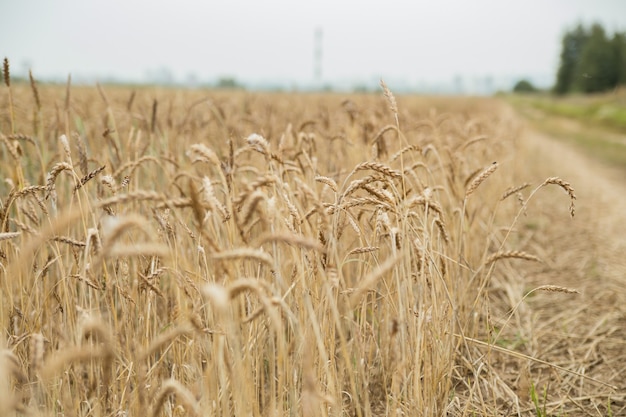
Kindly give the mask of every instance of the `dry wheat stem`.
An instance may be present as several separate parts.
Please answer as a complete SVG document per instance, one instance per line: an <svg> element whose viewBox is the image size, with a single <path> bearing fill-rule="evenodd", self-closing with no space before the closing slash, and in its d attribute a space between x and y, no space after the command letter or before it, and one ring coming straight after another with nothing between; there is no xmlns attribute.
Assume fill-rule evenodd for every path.
<svg viewBox="0 0 626 417"><path fill-rule="evenodd" d="M58 352L44 362L41 372L42 379L50 379L67 367L71 363L76 363L85 362L93 360L111 361L111 351L106 347L70 347Z"/></svg>
<svg viewBox="0 0 626 417"><path fill-rule="evenodd" d="M215 260L225 261L235 259L249 259L259 261L271 267L274 266L274 261L272 257L266 252L262 250L251 248L241 247L236 249L211 254L211 258Z"/></svg>
<svg viewBox="0 0 626 417"><path fill-rule="evenodd" d="M325 250L323 246L319 244L316 240L293 234L277 233L266 233L256 238L254 246L261 246L266 243L271 242L282 242L287 244L296 246L321 252Z"/></svg>
<svg viewBox="0 0 626 417"><path fill-rule="evenodd" d="M191 335L193 332L193 328L187 324L181 324L183 325L178 325L160 334L150 342L150 345L141 353L139 357L144 360L158 351L160 351L167 345L172 343L181 336Z"/></svg>
<svg viewBox="0 0 626 417"><path fill-rule="evenodd" d="M292 95L268 98L247 93L155 91L153 98L111 86L90 96L76 86L65 90L65 109L46 108L53 86L42 86L43 109L32 77L31 86L14 84L13 91L28 94L17 109L24 120L3 132L0 147L8 162L0 166L6 191L0 202L0 274L2 283L0 317L16 363L1 362L0 412L24 415L51 414L52 407L69 415L165 414L266 415L301 414L377 416L418 410L427 415L462 414L500 415L506 402L519 400L504 375L502 355L481 355L480 335L490 334L491 311L509 310L509 302L489 295L516 288L527 264L521 263L495 274L495 262L507 258L540 260L523 251L507 251L497 226L516 206L496 203L493 218L489 218L490 200L518 195L527 185L509 188L502 195L485 192L470 208L468 199L487 180L504 191L518 171L496 176L492 165L467 176L474 166L500 158L514 135L509 121L481 107L440 115L439 103L403 96L403 120L426 116L425 129L400 132L398 101L383 82L384 97L359 97L360 103L333 108L333 96L293 107ZM559 391L579 395L579 379L568 376L559 382ZM570 296L577 290L544 284L530 291L561 292ZM519 228L521 246L535 247L534 232ZM573 205L574 189L559 178L550 178L541 185L555 184L566 190ZM85 120L79 134L70 130L76 114ZM69 184L55 182L63 170L74 176ZM476 381L467 381L463 366L473 369ZM477 339L456 340L453 335L463 331ZM89 318L89 314L103 314L107 324ZM492 148L484 139L503 138ZM520 324L508 317L505 330ZM6 120L13 104L5 98ZM22 380L11 372L29 370ZM389 106L396 122L389 125ZM54 192L52 204L42 198ZM572 358L562 367L573 369ZM537 383L550 379L543 373Z"/></svg>
<svg viewBox="0 0 626 417"><path fill-rule="evenodd" d="M162 385L154 400L154 405L152 413L152 417L157 417L167 399L170 394L176 394L177 398L186 406L185 411L191 412L194 416L200 416L201 412L200 407L192 393L179 382L174 379L168 379Z"/></svg>
<svg viewBox="0 0 626 417"><path fill-rule="evenodd" d="M397 255L389 258L376 269L362 279L357 288L355 288L349 299L349 304L351 308L355 308L362 298L364 294L372 288L381 278L395 267L401 261L404 256L402 252Z"/></svg>
<svg viewBox="0 0 626 417"><path fill-rule="evenodd" d="M531 290L524 295L511 311L508 315L506 320L494 338L492 343L496 343L502 333L504 329L508 324L515 313L519 308L522 303L532 294L537 291L541 291L541 290L553 292L560 292L570 294L580 294L577 290L559 286L553 285L542 285Z"/></svg>
<svg viewBox="0 0 626 417"><path fill-rule="evenodd" d="M161 258L168 258L171 254L171 249L166 245L155 243L140 243L142 244L132 245L116 244L106 252L103 251L103 256L114 258L121 257L150 256L157 256Z"/></svg>

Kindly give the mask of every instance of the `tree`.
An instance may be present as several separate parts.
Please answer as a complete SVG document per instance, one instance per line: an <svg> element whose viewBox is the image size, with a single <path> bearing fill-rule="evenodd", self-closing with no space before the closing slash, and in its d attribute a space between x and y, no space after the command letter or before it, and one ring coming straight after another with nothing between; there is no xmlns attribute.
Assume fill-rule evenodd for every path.
<svg viewBox="0 0 626 417"><path fill-rule="evenodd" d="M563 94L574 91L589 93L605 91L622 84L626 85L626 33L615 33L612 38L608 37L603 27L599 24L594 24L587 30L580 24L574 29L563 36L560 60L554 92L558 94Z"/></svg>
<svg viewBox="0 0 626 417"><path fill-rule="evenodd" d="M616 33L612 40L612 45L614 50L615 56L615 60L617 68L617 85L626 85L626 33Z"/></svg>
<svg viewBox="0 0 626 417"><path fill-rule="evenodd" d="M560 65L557 74L556 84L554 89L557 94L565 94L571 90L574 82L577 65L580 60L583 47L590 36L580 23L574 30L567 32L563 38L562 45L562 50L560 58Z"/></svg>
<svg viewBox="0 0 626 417"><path fill-rule="evenodd" d="M235 77L228 76L224 76L219 78L217 82L216 87L220 89L239 89L244 87L240 84L239 84Z"/></svg>
<svg viewBox="0 0 626 417"><path fill-rule="evenodd" d="M520 93L532 93L537 91L537 90L533 85L532 83L525 79L518 81L513 88L513 92Z"/></svg>
<svg viewBox="0 0 626 417"><path fill-rule="evenodd" d="M602 26L598 24L594 24L591 29L590 36L584 44L580 54L580 59L575 71L575 76L574 89L586 93L591 93L604 91L613 88L617 85L617 81L618 75L615 50L607 38L604 30Z"/></svg>

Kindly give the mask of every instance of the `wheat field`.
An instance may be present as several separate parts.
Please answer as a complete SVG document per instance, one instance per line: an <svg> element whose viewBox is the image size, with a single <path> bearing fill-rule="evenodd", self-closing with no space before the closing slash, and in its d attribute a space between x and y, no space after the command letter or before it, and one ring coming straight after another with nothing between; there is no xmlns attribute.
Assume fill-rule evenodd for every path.
<svg viewBox="0 0 626 417"><path fill-rule="evenodd" d="M514 343L529 333L525 300L538 292L557 292L558 297L577 297L576 288L548 284L526 289L522 271L545 261L526 244L542 231L521 225L537 194L551 195L564 218L575 214L575 191L565 179L551 176L533 184L518 156L520 124L492 99L432 99L394 96L383 83L380 94L362 95L225 92L105 86L87 87L17 84L6 78L0 99L0 224L0 349L0 416L224 416L537 415L537 384L547 378L568 378L570 386L611 386L568 367L527 354Z"/></svg>

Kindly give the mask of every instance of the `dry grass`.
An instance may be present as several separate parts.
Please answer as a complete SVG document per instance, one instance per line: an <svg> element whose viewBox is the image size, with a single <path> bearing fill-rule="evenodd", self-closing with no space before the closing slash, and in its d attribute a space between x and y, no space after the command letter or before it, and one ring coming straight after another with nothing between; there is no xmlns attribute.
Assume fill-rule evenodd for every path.
<svg viewBox="0 0 626 417"><path fill-rule="evenodd" d="M2 341L0 411L6 414L93 416L128 415L317 416L532 414L527 380L511 378L506 364L523 363L530 381L563 383L572 398L590 394L607 399L612 389L575 368L542 360L530 345L500 345L514 334L527 332L526 295L520 286L526 261L540 258L525 251L535 232L515 229L542 185L559 184L574 201L574 191L566 181L550 177L518 205L504 198L522 191L514 161L516 123L492 101L432 102L394 95L383 84L384 96L351 96L349 104L339 96L193 92L153 89L69 88L40 86L7 85L0 98L0 132L3 138L0 195L0 264ZM549 282L536 290L571 292ZM17 133L33 139L17 143Z"/></svg>

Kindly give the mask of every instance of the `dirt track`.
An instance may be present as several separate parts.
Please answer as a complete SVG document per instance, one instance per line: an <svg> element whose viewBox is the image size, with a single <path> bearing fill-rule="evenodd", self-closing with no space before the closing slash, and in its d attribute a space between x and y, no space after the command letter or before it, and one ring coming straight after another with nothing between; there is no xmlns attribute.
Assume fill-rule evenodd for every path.
<svg viewBox="0 0 626 417"><path fill-rule="evenodd" d="M531 314L528 328L532 336L526 353L617 387L613 389L599 383L548 369L531 365L527 371L530 381L539 387L540 395L547 388L547 412L571 415L609 415L607 407L610 401L610 415L626 415L626 242L626 169L609 168L562 142L526 127L522 137L522 157L515 159L526 165L527 172L536 185L548 177L557 176L571 183L577 194L575 219L569 217L567 196L559 188L541 190L529 207L529 217L542 219L536 227L536 246L531 248L547 262L526 275L525 288L530 289L547 284L558 285L579 290L581 295L540 292L528 299Z"/></svg>

